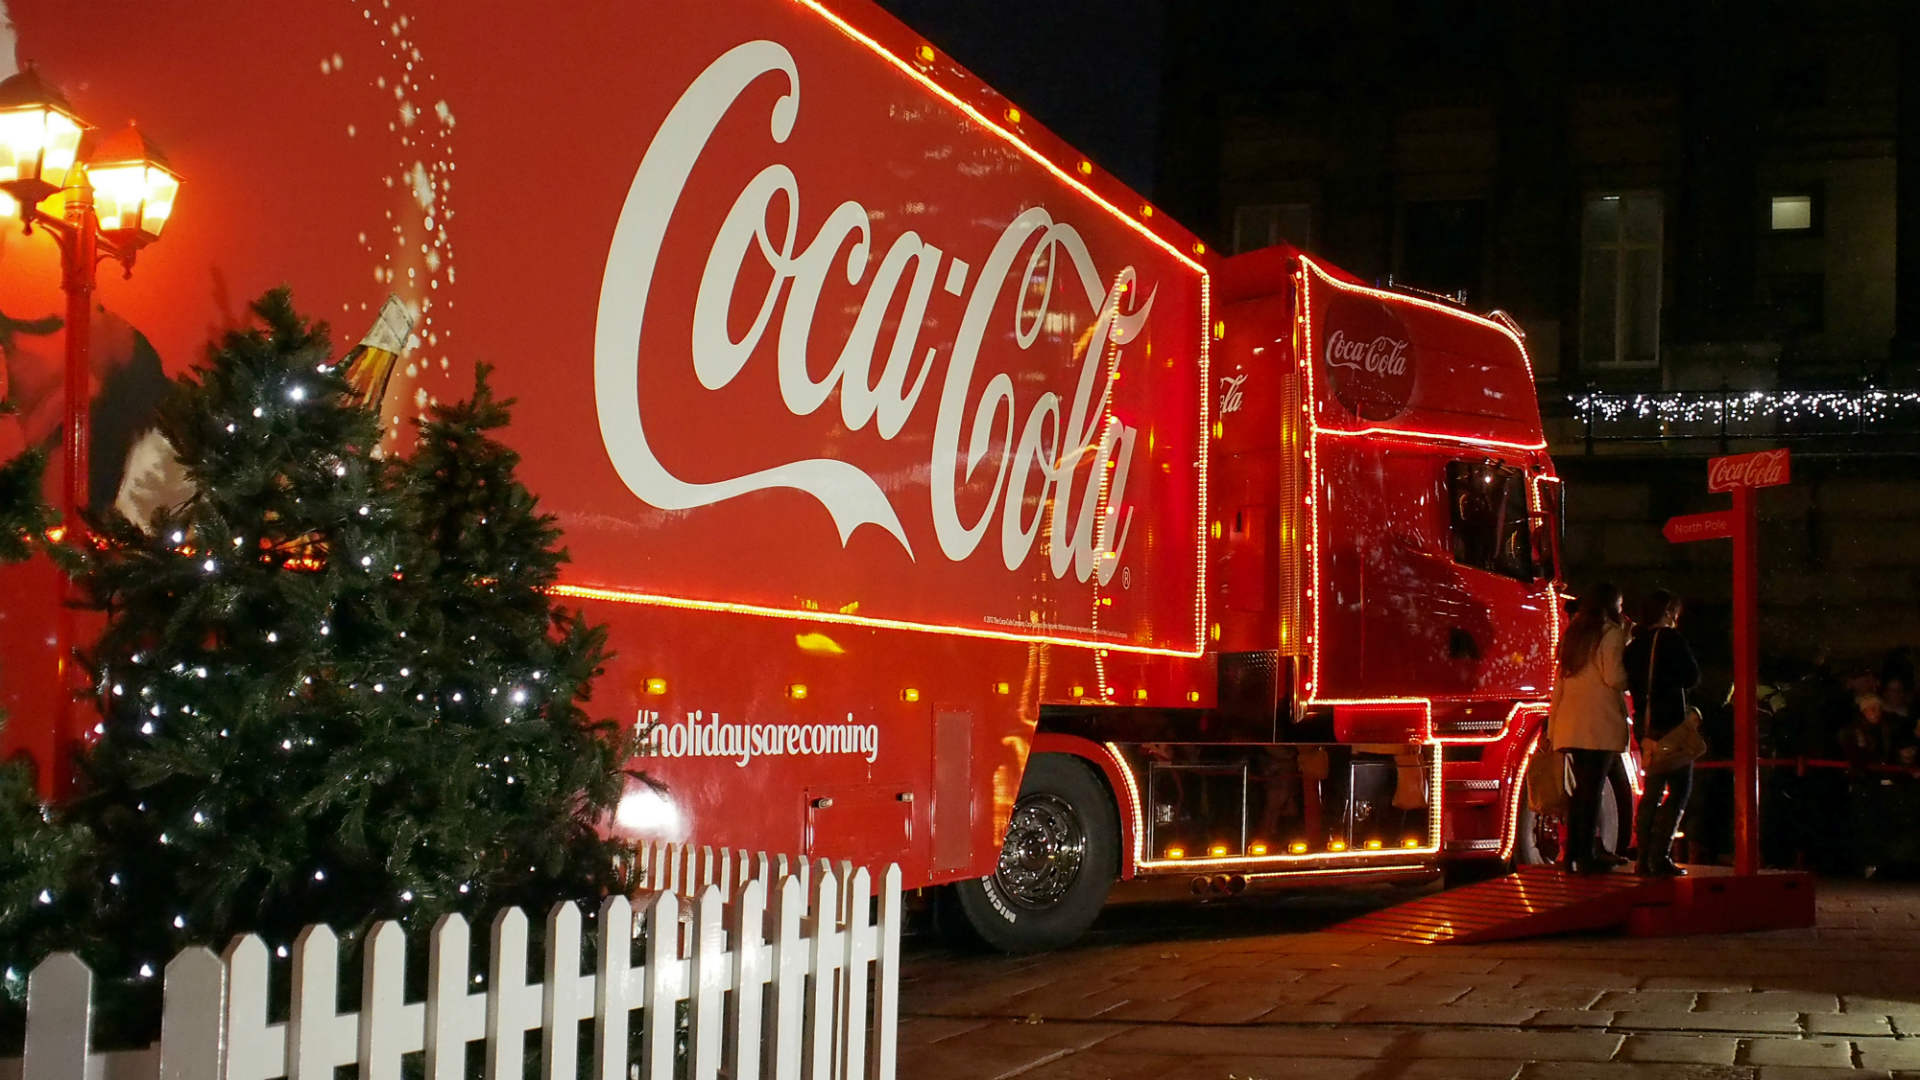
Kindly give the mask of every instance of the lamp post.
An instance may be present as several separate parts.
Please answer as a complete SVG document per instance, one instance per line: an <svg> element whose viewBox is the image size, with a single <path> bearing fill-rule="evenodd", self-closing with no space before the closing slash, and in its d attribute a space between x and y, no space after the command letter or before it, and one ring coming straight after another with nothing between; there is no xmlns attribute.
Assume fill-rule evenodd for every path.
<svg viewBox="0 0 1920 1080"><path fill-rule="evenodd" d="M138 252L157 239L171 213L181 180L140 132L132 127L96 143L82 161L81 146L87 127L56 88L44 82L31 64L0 84L0 189L15 200L25 233L41 230L58 243L62 262L61 285L66 297L62 512L61 535L78 541L86 535L81 514L88 503L91 305L101 258L118 261L129 278ZM64 740L71 735L75 689L70 659L76 642L73 585L68 578L56 624L56 647L61 695L59 731L51 741L41 772L48 794L62 782ZM64 197L57 217L39 206L56 195Z"/></svg>

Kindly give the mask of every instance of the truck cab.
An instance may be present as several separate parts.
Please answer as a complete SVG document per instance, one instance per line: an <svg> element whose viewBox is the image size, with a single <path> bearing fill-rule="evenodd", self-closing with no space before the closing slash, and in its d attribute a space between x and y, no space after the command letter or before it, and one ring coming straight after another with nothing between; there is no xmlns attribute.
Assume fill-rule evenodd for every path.
<svg viewBox="0 0 1920 1080"><path fill-rule="evenodd" d="M1215 267L1207 459L1209 647L1198 659L1099 657L1102 678L1122 684L1205 683L1185 700L1047 701L998 874L957 889L982 936L1005 947L1036 947L1078 932L1094 911L1035 853L1052 852L1083 867L1099 866L1109 820L1116 877L1182 876L1202 895L1236 892L1250 885L1414 876L1512 859L1521 831L1523 765L1538 731L1553 676L1560 608L1560 486L1546 451L1523 334L1508 318L1475 314L1445 299L1374 287L1300 250L1281 246L1224 260ZM1099 790L1112 804L1077 814L1075 790Z"/></svg>

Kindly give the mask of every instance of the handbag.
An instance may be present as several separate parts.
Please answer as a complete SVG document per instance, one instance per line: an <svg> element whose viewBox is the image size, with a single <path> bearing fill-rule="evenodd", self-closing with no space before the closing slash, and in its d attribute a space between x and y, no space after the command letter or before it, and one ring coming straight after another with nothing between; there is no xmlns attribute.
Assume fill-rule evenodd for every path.
<svg viewBox="0 0 1920 1080"><path fill-rule="evenodd" d="M1555 751L1547 734L1543 731L1526 770L1526 783L1529 808L1538 816L1565 817L1570 806L1571 795L1567 780L1567 764L1565 756Z"/></svg>
<svg viewBox="0 0 1920 1080"><path fill-rule="evenodd" d="M1683 689L1682 700L1684 712L1683 721L1657 739L1651 751L1645 754L1642 765L1648 775L1658 775L1689 765L1707 754L1708 746L1701 730L1701 712L1686 703ZM1653 702L1655 664L1659 637L1656 628L1649 652L1645 714L1650 725Z"/></svg>

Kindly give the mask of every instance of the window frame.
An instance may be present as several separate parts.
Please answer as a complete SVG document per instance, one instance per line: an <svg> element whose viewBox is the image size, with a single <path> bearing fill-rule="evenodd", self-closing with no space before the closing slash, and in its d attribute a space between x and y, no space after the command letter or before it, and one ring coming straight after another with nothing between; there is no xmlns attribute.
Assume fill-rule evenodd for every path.
<svg viewBox="0 0 1920 1080"><path fill-rule="evenodd" d="M1664 272L1665 198L1658 190L1623 189L1593 191L1584 196L1580 205L1580 258L1579 317L1576 341L1583 367L1605 370L1645 370L1659 368L1661 361L1662 336L1661 328L1664 312ZM1628 305L1622 302L1627 290L1629 257L1636 252L1653 253L1655 307L1654 314L1653 352L1649 359L1626 359L1630 328L1627 324ZM1613 355L1604 359L1588 355L1585 333L1588 298L1588 256L1596 249L1613 253ZM1628 241L1623 226L1611 241L1594 241L1586 234L1587 207L1594 202L1610 199L1623 203L1621 217L1624 222L1624 202L1630 199L1650 199L1658 210L1656 235L1652 241Z"/></svg>
<svg viewBox="0 0 1920 1080"><path fill-rule="evenodd" d="M1528 585L1542 579L1536 548L1531 478L1527 468L1495 459L1455 458L1446 462L1444 477L1448 518L1447 552L1454 565L1491 574ZM1503 479L1498 504L1490 507L1494 513L1487 523L1492 530L1484 561L1463 555L1463 524L1469 521L1462 512L1462 486L1488 474ZM1519 544L1511 559L1506 549L1516 536ZM1517 516L1512 512L1517 504Z"/></svg>

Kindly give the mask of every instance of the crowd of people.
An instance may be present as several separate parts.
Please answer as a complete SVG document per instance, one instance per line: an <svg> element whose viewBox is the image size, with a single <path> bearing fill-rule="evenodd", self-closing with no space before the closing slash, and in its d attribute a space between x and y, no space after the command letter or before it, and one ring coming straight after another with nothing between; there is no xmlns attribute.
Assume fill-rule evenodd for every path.
<svg viewBox="0 0 1920 1080"><path fill-rule="evenodd" d="M1696 795L1695 760L1724 766L1732 741L1730 702L1707 703L1704 713L1688 699L1701 682L1701 667L1679 626L1684 605L1671 593L1655 589L1631 607L1619 589L1603 582L1584 592L1564 632L1546 742L1565 758L1571 780L1564 857L1569 871L1603 873L1632 859L1644 875L1684 875L1673 849L1684 820L1694 857L1712 859L1730 845L1731 776L1725 768L1709 768ZM1889 651L1877 666L1843 674L1824 653L1809 663L1764 662L1759 737L1763 768L1762 846L1767 863L1872 874L1892 864L1920 868L1920 719L1915 716L1915 651L1906 645ZM1617 797L1628 788L1624 753L1630 740L1636 741L1646 778L1631 837L1596 838L1599 809L1610 787Z"/></svg>
<svg viewBox="0 0 1920 1080"><path fill-rule="evenodd" d="M1915 650L1903 645L1887 652L1878 664L1843 673L1823 654L1809 664L1780 661L1763 667L1771 677L1761 693L1760 740L1762 758L1776 763L1763 771L1762 844L1767 860L1777 865L1806 865L1827 871L1875 873L1889 867L1920 868L1920 720L1914 716Z"/></svg>

